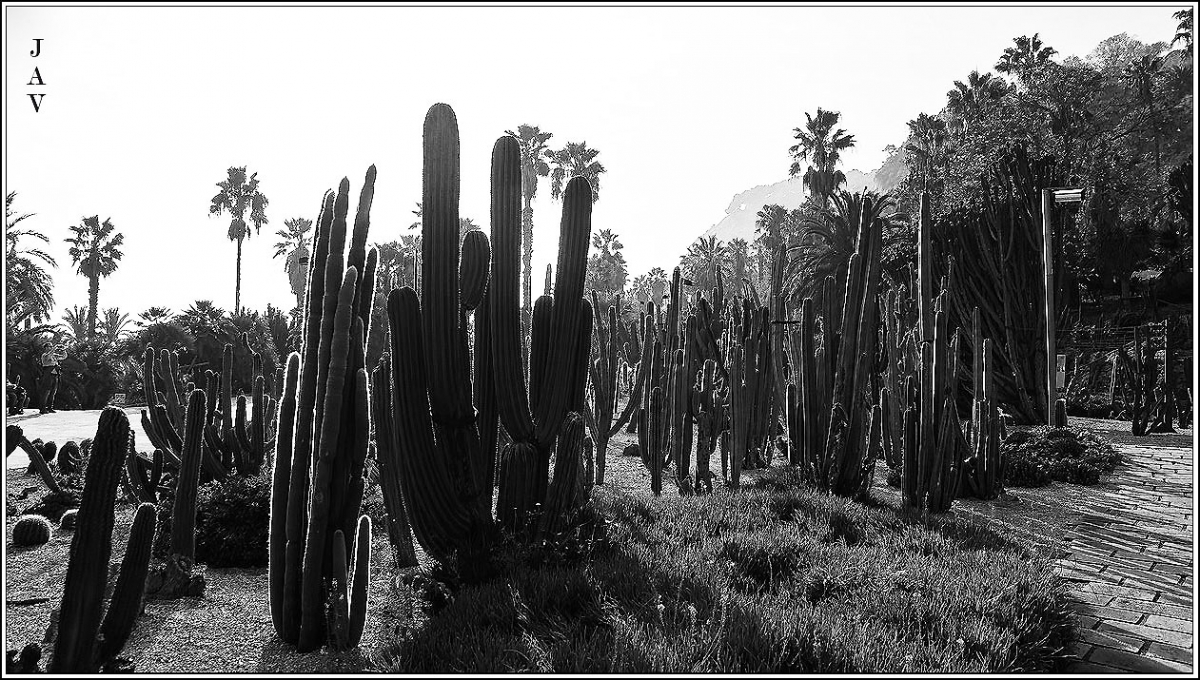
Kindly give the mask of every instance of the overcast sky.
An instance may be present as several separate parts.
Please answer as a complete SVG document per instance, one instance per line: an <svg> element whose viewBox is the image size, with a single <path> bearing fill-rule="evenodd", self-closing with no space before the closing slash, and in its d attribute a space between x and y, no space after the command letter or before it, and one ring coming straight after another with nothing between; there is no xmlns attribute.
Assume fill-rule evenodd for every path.
<svg viewBox="0 0 1200 680"><path fill-rule="evenodd" d="M611 228L624 244L631 277L659 265L669 270L695 238L719 220L736 192L786 178L794 129L819 106L841 112L841 125L859 141L844 157L844 167L869 171L881 165L885 145L903 143L911 118L939 111L954 80L991 68L1014 37L1036 33L1062 56L1086 56L1102 39L1124 32L1147 43L1172 40L1180 4L1103 6L821 7L160 7L154 8L5 6L5 192L17 191L15 210L37 214L24 223L51 237L58 310L87 303L87 282L71 266L64 240L84 216L109 217L126 238L118 272L101 282L99 304L136 315L152 305L180 311L199 298L233 309L236 246L226 238L229 217L208 217L209 204L229 166L249 166L269 200L269 224L244 244L242 306L262 311L269 302L289 310L294 303L280 259L272 259L274 234L288 217L314 217L324 191L348 175L355 198L369 164L379 167L369 241L385 242L407 233L421 190L421 122L432 103L448 102L458 115L462 154L462 214L487 228L490 154L495 138L525 122L552 133L551 148L585 140L605 167L592 229ZM551 200L548 179L534 204L534 281L555 257L561 204ZM45 94L36 113L27 94ZM29 86L35 66L45 86ZM42 38L40 57L31 57L35 38Z"/></svg>

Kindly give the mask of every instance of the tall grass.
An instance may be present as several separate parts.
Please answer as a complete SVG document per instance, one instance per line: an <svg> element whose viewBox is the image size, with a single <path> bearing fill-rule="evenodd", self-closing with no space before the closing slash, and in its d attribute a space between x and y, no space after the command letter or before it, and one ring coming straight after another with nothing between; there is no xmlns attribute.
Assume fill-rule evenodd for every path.
<svg viewBox="0 0 1200 680"><path fill-rule="evenodd" d="M704 497L636 499L598 487L592 510L597 518L595 535L573 550L502 547L506 575L483 586L459 589L451 603L380 656L381 671L413 673L532 671L562 673L747 672L798 673L1030 672L1061 669L1073 631L1063 588L1047 559L988 529L947 519L922 519L775 482L768 476L764 487Z"/></svg>

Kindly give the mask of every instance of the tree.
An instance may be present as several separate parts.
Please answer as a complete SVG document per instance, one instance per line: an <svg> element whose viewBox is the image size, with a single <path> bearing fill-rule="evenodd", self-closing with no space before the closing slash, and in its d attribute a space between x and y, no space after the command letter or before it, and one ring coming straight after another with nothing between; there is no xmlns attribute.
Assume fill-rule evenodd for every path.
<svg viewBox="0 0 1200 680"><path fill-rule="evenodd" d="M1146 109L1153 133L1155 156L1155 176L1161 176L1161 158L1158 121L1155 115L1156 83L1163 68L1163 58L1156 56L1146 55L1126 66L1124 73L1125 78L1135 92L1138 100Z"/></svg>
<svg viewBox="0 0 1200 680"><path fill-rule="evenodd" d="M81 306L72 306L65 310L62 317L64 326L64 333L74 341L79 342L85 341L88 337L88 308Z"/></svg>
<svg viewBox="0 0 1200 680"><path fill-rule="evenodd" d="M994 68L1000 73L1012 75L1020 82L1027 82L1035 72L1049 63L1051 56L1057 53L1055 49L1044 45L1036 32L1031 38L1023 35L1013 39L1015 46L1006 48Z"/></svg>
<svg viewBox="0 0 1200 680"><path fill-rule="evenodd" d="M606 171L603 165L595 160L600 152L596 149L588 149L586 141L581 143L568 142L563 149L551 153L548 158L554 167L551 173L551 197L556 200L560 199L565 189L566 184L572 177L581 176L588 180L592 193L593 202L598 200L600 185L600 175Z"/></svg>
<svg viewBox="0 0 1200 680"><path fill-rule="evenodd" d="M961 81L954 81L954 88L947 93L947 111L957 117L963 131L967 130L980 113L1003 97L1007 90L1005 82L989 73L980 74L978 70L972 70L965 84Z"/></svg>
<svg viewBox="0 0 1200 680"><path fill-rule="evenodd" d="M865 213L873 226L876 219L884 218L887 226L906 217L899 213L888 214L896 205L890 196L868 191L857 194L840 191L831 196L831 205L815 214L801 218L801 233L798 245L789 249L789 261L785 276L785 287L795 298L815 297L827 275L834 277L839 305L845 286L850 257L855 252L859 227Z"/></svg>
<svg viewBox="0 0 1200 680"><path fill-rule="evenodd" d="M312 220L305 218L289 218L284 221L285 229L276 230L276 235L282 239L275 244L275 253L272 259L285 256L284 272L288 275L291 288L298 301L297 306L302 305L303 297L307 284L307 263L311 254L306 243L306 233L312 228Z"/></svg>
<svg viewBox="0 0 1200 680"><path fill-rule="evenodd" d="M158 306L152 306L139 314L135 324L140 328L144 328L153 324L166 322L171 318L172 314L171 310L167 308Z"/></svg>
<svg viewBox="0 0 1200 680"><path fill-rule="evenodd" d="M21 223L35 214L18 214L11 208L17 192L11 192L6 195L6 223L5 238L6 242L5 291L6 321L10 331L15 329L26 320L40 322L48 319L51 310L54 306L53 288L51 278L43 266L57 267L55 259L39 247L22 248L21 239L30 237L48 244L49 238L32 228L17 227Z"/></svg>
<svg viewBox="0 0 1200 680"><path fill-rule="evenodd" d="M660 267L654 267L646 273L639 275L633 279L630 285L630 295L644 308L646 302L650 301L652 297L652 292L656 284L666 285L668 278L666 272ZM661 300L655 300L655 304L661 304Z"/></svg>
<svg viewBox="0 0 1200 680"><path fill-rule="evenodd" d="M906 161L910 161L921 180L923 190L930 191L930 178L948 162L947 146L949 141L946 123L939 118L922 113L914 120L907 121L910 132L909 142L905 144Z"/></svg>
<svg viewBox="0 0 1200 680"><path fill-rule="evenodd" d="M789 173L790 178L800 174L802 160L810 163L802 176L803 183L820 207L824 207L828 197L835 189L846 181L844 174L836 168L842 150L853 147L855 143L854 135L847 135L845 129L835 129L841 116L839 112L825 110L819 107L815 118L806 112L806 123L804 128L794 128L794 138L799 142L788 149L793 161Z"/></svg>
<svg viewBox="0 0 1200 680"><path fill-rule="evenodd" d="M733 283L729 288L732 294L739 295L748 278L749 256L749 244L744 238L735 238L730 241L728 245Z"/></svg>
<svg viewBox="0 0 1200 680"><path fill-rule="evenodd" d="M108 217L102 224L96 216L83 218L80 225L71 226L74 237L64 240L72 246L68 251L77 269L78 273L89 280L88 340L95 336L98 299L99 279L114 273L123 254L119 249L123 242L123 234L114 232L115 228Z"/></svg>
<svg viewBox="0 0 1200 680"><path fill-rule="evenodd" d="M730 279L733 269L730 247L713 236L698 239L690 245L686 254L681 257L681 273L691 281L693 286L702 291L708 291L716 287L718 274L725 282Z"/></svg>
<svg viewBox="0 0 1200 680"><path fill-rule="evenodd" d="M589 256L585 278L585 291L595 291L601 301L611 300L624 289L627 278L627 267L625 259L620 251L623 247L618 236L609 229L602 229L591 237L593 253Z"/></svg>
<svg viewBox="0 0 1200 680"><path fill-rule="evenodd" d="M105 309L97 329L100 337L110 343L115 343L131 333L129 329L131 322L128 313L121 313L118 308Z"/></svg>
<svg viewBox="0 0 1200 680"><path fill-rule="evenodd" d="M522 212L522 307L527 312L531 309L532 285L532 242L533 216L532 202L536 195L540 177L547 177L551 172L547 161L551 153L545 143L552 137L552 133L543 132L536 126L520 124L515 132L506 129L505 134L518 138L521 157L522 193L524 204Z"/></svg>
<svg viewBox="0 0 1200 680"><path fill-rule="evenodd" d="M1179 21L1176 34L1171 43L1172 47L1177 42L1183 42L1186 56L1190 59L1193 53L1193 7L1173 13L1173 17Z"/></svg>
<svg viewBox="0 0 1200 680"><path fill-rule="evenodd" d="M242 249L244 239L249 237L250 231L244 218L247 211L257 233L263 225L269 222L265 212L268 202L267 197L259 191L257 173L251 174L247 180L247 167L229 167L227 179L216 184L221 189L212 199L209 211L210 216L220 216L228 212L232 218L227 233L229 240L237 242L237 256L235 302L235 313L240 312Z"/></svg>

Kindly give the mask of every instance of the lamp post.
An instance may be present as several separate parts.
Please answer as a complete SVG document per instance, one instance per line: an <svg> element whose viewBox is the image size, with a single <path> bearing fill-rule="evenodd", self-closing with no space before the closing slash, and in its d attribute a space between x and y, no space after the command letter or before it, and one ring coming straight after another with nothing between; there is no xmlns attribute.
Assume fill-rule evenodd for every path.
<svg viewBox="0 0 1200 680"><path fill-rule="evenodd" d="M1054 409L1057 396L1056 374L1057 370L1056 335L1056 320L1054 304L1053 266L1051 205L1078 203L1082 201L1084 187L1049 187L1041 190L1041 205L1043 228L1043 250L1046 338L1047 424L1053 427Z"/></svg>

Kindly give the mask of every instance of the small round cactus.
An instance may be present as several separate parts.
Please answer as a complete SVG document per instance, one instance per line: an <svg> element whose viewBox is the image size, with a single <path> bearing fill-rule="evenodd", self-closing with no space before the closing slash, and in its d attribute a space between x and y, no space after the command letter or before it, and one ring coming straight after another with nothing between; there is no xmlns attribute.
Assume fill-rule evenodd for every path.
<svg viewBox="0 0 1200 680"><path fill-rule="evenodd" d="M67 441L62 447L58 454L58 468L64 474L71 474L79 472L81 458L80 447L73 441Z"/></svg>
<svg viewBox="0 0 1200 680"><path fill-rule="evenodd" d="M93 441L92 438L85 438L79 442L79 446L81 454L86 458L90 453Z"/></svg>
<svg viewBox="0 0 1200 680"><path fill-rule="evenodd" d="M65 512L60 519L59 528L62 530L74 530L77 521L78 509L73 509Z"/></svg>
<svg viewBox="0 0 1200 680"><path fill-rule="evenodd" d="M44 544L49 541L52 535L53 528L48 519L39 515L27 515L19 518L13 528L12 540L15 546L36 546Z"/></svg>
<svg viewBox="0 0 1200 680"><path fill-rule="evenodd" d="M58 451L57 445L53 440L45 442L42 446L41 451L44 460L48 463L53 461Z"/></svg>

